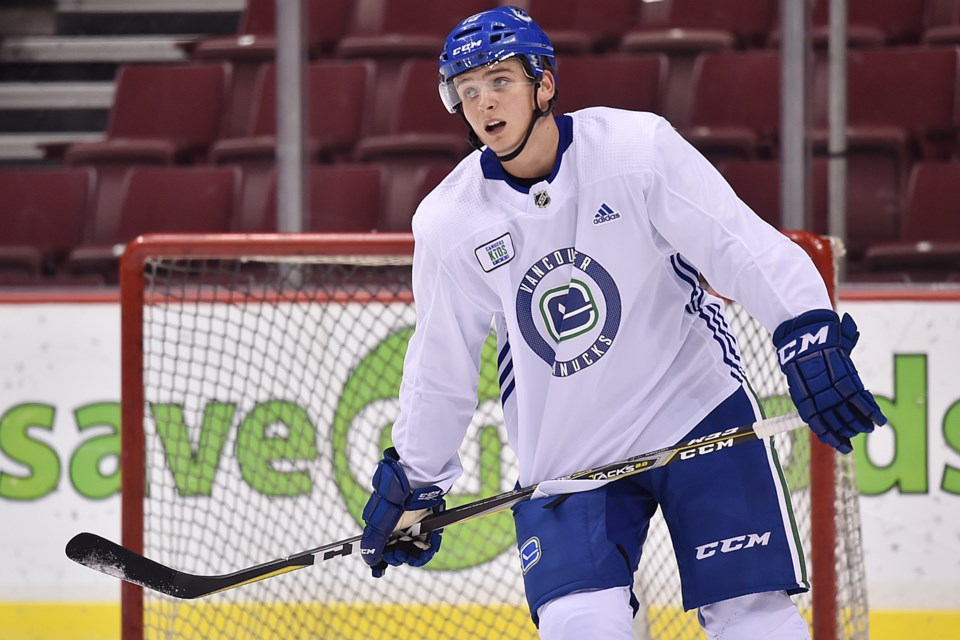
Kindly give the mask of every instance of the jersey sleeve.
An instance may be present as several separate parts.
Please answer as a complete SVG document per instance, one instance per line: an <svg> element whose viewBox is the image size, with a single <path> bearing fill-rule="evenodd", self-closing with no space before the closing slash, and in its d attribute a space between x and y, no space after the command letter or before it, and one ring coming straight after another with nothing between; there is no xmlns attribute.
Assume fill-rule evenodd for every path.
<svg viewBox="0 0 960 640"><path fill-rule="evenodd" d="M480 304L476 293L468 290L470 280L456 273L457 268L444 263L433 248L418 239L415 245L413 272L413 290L416 307L416 326L407 348L400 391L400 413L393 430L393 441L411 484L416 487L436 484L446 492L462 472L458 451L477 406L481 350L490 333L493 312Z"/></svg>
<svg viewBox="0 0 960 640"><path fill-rule="evenodd" d="M738 301L772 333L780 323L815 308L831 308L831 303L826 288L812 261L800 247L764 221L740 200L718 171L666 121L661 119L653 129L649 181L646 187L646 198L649 217L656 230L669 244L697 267L716 291L725 297Z"/></svg>

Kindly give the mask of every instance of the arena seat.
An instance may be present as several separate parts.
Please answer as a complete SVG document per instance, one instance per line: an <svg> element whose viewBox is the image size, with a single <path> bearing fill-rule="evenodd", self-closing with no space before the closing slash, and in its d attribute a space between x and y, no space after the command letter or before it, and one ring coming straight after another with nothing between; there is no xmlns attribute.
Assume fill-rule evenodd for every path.
<svg viewBox="0 0 960 640"><path fill-rule="evenodd" d="M276 50L276 0L248 0L235 35L203 38L184 45L194 60L210 61L214 60L229 61L232 71L228 93L227 109L223 130L226 136L249 135L247 117L252 103L258 69L262 64L274 61ZM305 5L308 13L305 38L308 56L312 59L331 55L340 39L347 33L355 3L348 0L309 0Z"/></svg>
<svg viewBox="0 0 960 640"><path fill-rule="evenodd" d="M21 279L28 283L45 274L51 275L68 252L82 242L85 222L90 206L94 189L94 172L88 168L5 168L0 170L0 236L0 279L8 285Z"/></svg>
<svg viewBox="0 0 960 640"><path fill-rule="evenodd" d="M459 116L447 113L437 93L437 62L433 60L411 59L404 63L400 73L398 93L391 105L392 115L386 134L369 136L360 140L355 148L356 158L362 161L378 160L384 157L404 155L426 155L459 161L470 149L466 139L467 130L463 120Z"/></svg>
<svg viewBox="0 0 960 640"><path fill-rule="evenodd" d="M433 163L421 167L417 174L415 182L417 188L411 213L428 194L439 185L446 176L454 169L456 165L452 163Z"/></svg>
<svg viewBox="0 0 960 640"><path fill-rule="evenodd" d="M708 44L710 49L715 41L722 40L729 46L740 48L763 46L777 14L777 0L741 0L722 2L703 2L699 0L669 0L666 11L660 12L656 19L644 19L624 36L621 47L632 48L639 44L649 45L656 42L663 44L666 50L674 48L699 48L698 43Z"/></svg>
<svg viewBox="0 0 960 640"><path fill-rule="evenodd" d="M561 112L569 112L592 106L604 106L641 111L660 112L662 92L667 73L667 58L663 55L615 55L571 57L564 59L558 82L559 93L557 105Z"/></svg>
<svg viewBox="0 0 960 640"><path fill-rule="evenodd" d="M229 71L227 64L193 64L189 65L129 65L120 69L105 139L101 141L71 144L66 150L65 159L69 165L94 165L97 175L97 190L95 208L98 213L97 222L109 228L116 223L119 212L122 182L127 169L132 165L164 165L195 162L205 158L209 147L219 134ZM93 229L95 235L103 233L104 229Z"/></svg>
<svg viewBox="0 0 960 640"><path fill-rule="evenodd" d="M417 170L426 165L439 162L456 163L472 151L467 139L468 130L462 118L446 111L437 92L437 64L434 60L410 59L404 63L400 76L400 92L392 106L393 112L387 133L362 138L355 147L355 160L367 163L380 163L388 173L385 194L387 212L380 222L391 230L398 230L408 223L412 211L402 203L412 203Z"/></svg>
<svg viewBox="0 0 960 640"><path fill-rule="evenodd" d="M374 133L385 133L389 129L400 88L404 64L412 57L432 61L434 68L432 93L436 95L437 62L445 37L462 19L498 5L494 0L421 0L414 4L389 0L359 0L353 27L337 46L336 55L342 58L365 58L376 60L377 78L372 104L376 105L372 123Z"/></svg>
<svg viewBox="0 0 960 640"><path fill-rule="evenodd" d="M885 0L881 3L874 0L847 0L847 47L852 48L874 48L915 44L919 41L924 22L925 8L927 0ZM827 49L829 37L829 10L830 0L815 0L812 12L812 25L810 35L813 46L818 49ZM771 30L769 41L770 47L779 47L781 36L778 17L775 28Z"/></svg>
<svg viewBox="0 0 960 640"><path fill-rule="evenodd" d="M871 272L908 272L913 280L940 280L960 267L960 227L957 223L957 204L960 200L960 162L920 162L913 166L909 180L901 234L898 242L873 245L866 250L865 263Z"/></svg>
<svg viewBox="0 0 960 640"><path fill-rule="evenodd" d="M643 5L639 22L621 38L619 49L626 53L666 53L670 58L669 73L665 89L664 114L676 126L687 125L690 112L690 94L696 58L703 53L763 46L773 25L777 0L743 0L724 2L704 2L700 0L669 0L663 8Z"/></svg>
<svg viewBox="0 0 960 640"><path fill-rule="evenodd" d="M366 0L363 7L356 9L365 13L366 17L358 19L350 33L342 38L337 48L337 54L343 57L428 56L435 59L439 55L445 36L464 18L497 6L495 0L460 0L453 2L446 0L420 0L414 4L389 0Z"/></svg>
<svg viewBox="0 0 960 640"><path fill-rule="evenodd" d="M193 64L189 65L130 65L122 67L117 75L116 90L104 141L72 144L66 151L66 161L73 165L112 162L168 164L202 158L219 133L229 70L226 64Z"/></svg>
<svg viewBox="0 0 960 640"><path fill-rule="evenodd" d="M850 51L848 58L848 106L851 135L863 135L870 137L889 135L891 140L906 135L924 157L944 157L955 142L957 127L955 113L958 103L957 94L958 52L953 49L921 48L890 48L892 49Z"/></svg>
<svg viewBox="0 0 960 640"><path fill-rule="evenodd" d="M850 260L858 264L869 245L880 242L888 242L897 237L902 211L897 199L900 191L884 181L884 173L878 173L870 157L853 156L847 164L846 247ZM777 228L783 228L781 209L781 162L775 160L731 160L723 162L719 169L741 199L766 221ZM811 166L812 230L820 234L828 234L829 190L829 166L827 158L813 158Z"/></svg>
<svg viewBox="0 0 960 640"><path fill-rule="evenodd" d="M924 21L924 30L921 37L921 42L926 45L937 45L954 46L960 44L960 0L927 0L927 9Z"/></svg>
<svg viewBox="0 0 960 640"><path fill-rule="evenodd" d="M848 46L855 47L893 46L907 44L915 44L919 41L923 25L926 0L847 0ZM829 31L829 8L830 0L815 0L812 19L813 23L811 37L815 45L827 46Z"/></svg>
<svg viewBox="0 0 960 640"><path fill-rule="evenodd" d="M701 55L695 67L693 82L693 102L688 126L681 128L681 133L707 157L716 163L731 159L747 159L770 153L775 144L780 120L780 57L777 51L756 50L740 52L726 52Z"/></svg>
<svg viewBox="0 0 960 640"><path fill-rule="evenodd" d="M309 210L303 231L311 232L369 232L377 229L377 220L382 207L384 172L379 165L343 164L334 165L310 165L309 170ZM277 230L277 178L275 170L271 175L271 183L267 205L260 220L249 220L244 231L261 232L273 232Z"/></svg>
<svg viewBox="0 0 960 640"><path fill-rule="evenodd" d="M847 155L847 194L846 199L847 235L846 246L848 259L852 262L860 262L867 248L873 244L893 241L898 237L902 216L902 188L896 173L892 170L889 158L877 153L849 151Z"/></svg>
<svg viewBox="0 0 960 640"><path fill-rule="evenodd" d="M582 54L608 51L614 49L625 32L638 21L638 3L634 0L606 0L601 3L584 2L580 0L528 0L525 4L530 14L547 34L559 54ZM564 58L564 66L570 58Z"/></svg>
<svg viewBox="0 0 960 640"><path fill-rule="evenodd" d="M722 164L719 168L722 174L740 198L763 219L776 228L782 228L781 175L782 166L780 160L732 160ZM826 159L813 160L811 168L812 176L812 230L816 233L823 234L827 232L828 198L828 168Z"/></svg>
<svg viewBox="0 0 960 640"><path fill-rule="evenodd" d="M269 60L274 58L276 47L276 0L247 0L236 34L228 36L219 36L200 39L188 45L194 59L239 59L254 58L260 60ZM349 0L309 0L305 5L307 13L306 42L309 55L313 57L331 53L348 29L354 3Z"/></svg>
<svg viewBox="0 0 960 640"><path fill-rule="evenodd" d="M311 63L307 70L309 93L309 105L307 153L310 161L341 161L347 159L368 123L371 87L374 76L373 64L369 61L325 61ZM277 112L276 107L276 66L271 63L263 66L258 77L254 108L247 115L251 123L246 129L250 131L250 136L221 139L211 147L210 160L217 164L237 164L243 167L244 173L241 219L258 218L266 206L270 185L270 177L275 165L277 140L276 135Z"/></svg>
<svg viewBox="0 0 960 640"><path fill-rule="evenodd" d="M120 215L114 226L108 229L99 224L100 234L88 237L85 243L71 251L64 266L66 272L72 274L101 273L107 282L116 282L118 258L116 248L145 233L212 233L233 231L233 217L241 180L241 170L236 167L170 167L134 166L127 170L122 184Z"/></svg>
<svg viewBox="0 0 960 640"><path fill-rule="evenodd" d="M393 180L394 176L388 173L389 196L386 200L376 227L382 231L410 232L412 228L412 218L421 201L454 169L456 163L445 161L432 162L428 161L412 167L400 169L404 180ZM390 171L395 171L395 167L390 167Z"/></svg>
<svg viewBox="0 0 960 640"><path fill-rule="evenodd" d="M851 50L848 55L848 110L847 149L850 219L852 225L862 211L866 219L856 225L862 231L854 237L864 243L851 242L848 248L855 259L869 245L896 240L899 233L903 197L911 165L919 159L944 160L954 152L957 138L957 122L954 115L958 106L957 94L958 52L951 48L889 48L873 50ZM827 149L826 95L815 101L813 141L815 154L825 154ZM827 71L822 62L817 71L822 77Z"/></svg>
<svg viewBox="0 0 960 640"><path fill-rule="evenodd" d="M374 71L372 62L322 61L309 64L307 72L309 95L309 151L311 159L331 160L338 155L347 155L362 134ZM225 138L213 143L210 153L211 161L218 163L241 162L245 160L271 160L275 157L277 117L276 98L277 73L275 64L266 64L261 68L256 85L254 106L248 114L250 136Z"/></svg>

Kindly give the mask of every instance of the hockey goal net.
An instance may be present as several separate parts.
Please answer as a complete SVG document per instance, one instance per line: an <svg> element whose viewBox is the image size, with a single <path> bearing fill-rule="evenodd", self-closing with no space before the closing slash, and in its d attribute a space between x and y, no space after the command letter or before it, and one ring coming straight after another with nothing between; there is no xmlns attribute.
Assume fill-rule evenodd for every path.
<svg viewBox="0 0 960 640"><path fill-rule="evenodd" d="M389 441L405 348L415 320L411 288L412 239L405 235L159 236L137 239L122 260L123 544L177 570L203 574L226 573L358 534L372 468ZM258 639L536 638L526 610L511 516L504 512L447 529L442 550L426 568L392 568L382 580L372 580L365 564L352 557L257 582L196 601L175 601L124 583L122 588L123 638ZM802 430L779 436L776 443L791 490L797 523L804 542L813 589L796 600L818 640L867 637L867 614L856 489L851 458L836 456ZM449 507L512 489L518 472L501 423L495 341L491 338L483 351L478 408L461 451L466 472L447 499ZM654 524L644 550L636 591L643 604L634 629L638 638L700 638L695 613L682 612L676 566L663 523ZM746 370L770 417L793 410L766 330L732 303L727 314L739 342ZM812 255L832 293L834 268L828 241L808 233L790 234Z"/></svg>

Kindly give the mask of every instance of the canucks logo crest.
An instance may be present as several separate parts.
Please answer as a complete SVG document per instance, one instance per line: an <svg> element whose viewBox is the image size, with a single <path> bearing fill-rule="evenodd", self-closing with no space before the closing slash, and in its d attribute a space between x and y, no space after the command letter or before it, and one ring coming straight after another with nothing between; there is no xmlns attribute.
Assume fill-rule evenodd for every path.
<svg viewBox="0 0 960 640"><path fill-rule="evenodd" d="M580 280L572 280L568 286L562 286L549 290L541 297L540 310L549 334L557 343L577 337L591 330L596 326L599 316L597 306L588 285Z"/></svg>
<svg viewBox="0 0 960 640"><path fill-rule="evenodd" d="M516 303L521 334L528 346L551 367L554 376L567 377L593 365L606 354L615 339L621 321L621 301L616 283L604 267L590 256L571 247L552 252L537 260L525 273L518 287Z"/></svg>

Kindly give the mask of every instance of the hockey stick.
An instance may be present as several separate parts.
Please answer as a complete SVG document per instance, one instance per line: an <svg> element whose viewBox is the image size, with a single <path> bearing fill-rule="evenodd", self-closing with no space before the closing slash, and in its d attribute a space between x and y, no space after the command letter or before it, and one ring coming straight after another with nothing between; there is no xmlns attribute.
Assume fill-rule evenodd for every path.
<svg viewBox="0 0 960 640"><path fill-rule="evenodd" d="M189 599L201 597L358 552L361 535L355 536L224 575L199 575L178 571L154 561L95 534L85 532L75 536L66 546L66 554L71 560L111 576L176 598ZM613 481L665 466L674 462L691 459L801 427L805 423L794 413L727 430L720 433L572 474L557 480ZM531 498L539 484L504 493L428 516L398 535L419 535L500 511Z"/></svg>

